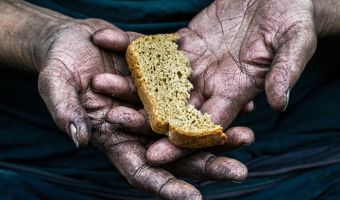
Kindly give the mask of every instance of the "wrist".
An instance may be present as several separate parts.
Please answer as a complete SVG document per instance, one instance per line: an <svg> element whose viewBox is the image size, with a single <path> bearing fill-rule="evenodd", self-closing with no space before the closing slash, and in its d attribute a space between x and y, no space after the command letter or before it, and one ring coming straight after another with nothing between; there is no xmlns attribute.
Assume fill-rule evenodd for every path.
<svg viewBox="0 0 340 200"><path fill-rule="evenodd" d="M311 0L313 1L314 9L314 21L316 32L318 37L328 36L331 35L340 34L340 1L336 0Z"/></svg>
<svg viewBox="0 0 340 200"><path fill-rule="evenodd" d="M48 39L55 28L66 21L70 20L71 18L55 12L33 5L21 0L4 0L0 2L0 48L0 67L14 68L23 70L36 72L39 71L39 67L44 54L43 53L48 45Z"/></svg>

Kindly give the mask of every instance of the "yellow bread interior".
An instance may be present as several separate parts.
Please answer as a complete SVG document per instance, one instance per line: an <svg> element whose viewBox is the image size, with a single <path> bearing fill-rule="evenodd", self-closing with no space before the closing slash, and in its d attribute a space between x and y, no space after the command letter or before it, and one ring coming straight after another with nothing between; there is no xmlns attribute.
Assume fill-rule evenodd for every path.
<svg viewBox="0 0 340 200"><path fill-rule="evenodd" d="M222 127L214 124L208 114L203 114L191 105L187 104L190 96L189 92L193 87L188 79L191 74L191 69L190 62L186 56L178 48L176 41L180 39L178 34L158 34L160 35L143 36L131 43L128 48L126 56L131 73L139 94L149 118L151 126L154 132L161 134L167 134L171 142L179 146L189 148L200 148L224 144L227 139Z"/></svg>

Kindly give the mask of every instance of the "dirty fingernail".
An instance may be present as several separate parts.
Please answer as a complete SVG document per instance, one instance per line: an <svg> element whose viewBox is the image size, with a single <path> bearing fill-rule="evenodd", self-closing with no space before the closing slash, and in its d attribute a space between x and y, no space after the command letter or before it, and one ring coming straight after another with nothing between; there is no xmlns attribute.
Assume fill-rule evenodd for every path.
<svg viewBox="0 0 340 200"><path fill-rule="evenodd" d="M243 144L243 146L248 146L252 145L255 141L255 137L251 142Z"/></svg>
<svg viewBox="0 0 340 200"><path fill-rule="evenodd" d="M283 110L283 112L286 111L287 108L289 103L290 94L290 90L288 90L286 94L286 104Z"/></svg>
<svg viewBox="0 0 340 200"><path fill-rule="evenodd" d="M69 127L72 139L78 149L79 146L79 143L77 135L77 130L76 126L72 123L70 123Z"/></svg>

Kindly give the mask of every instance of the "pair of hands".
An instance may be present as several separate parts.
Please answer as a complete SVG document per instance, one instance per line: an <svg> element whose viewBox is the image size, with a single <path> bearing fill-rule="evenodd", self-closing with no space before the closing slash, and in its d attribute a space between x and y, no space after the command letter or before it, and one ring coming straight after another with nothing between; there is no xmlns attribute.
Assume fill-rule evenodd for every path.
<svg viewBox="0 0 340 200"><path fill-rule="evenodd" d="M104 152L131 184L141 189L152 192L164 198L173 199L202 199L199 191L189 184L175 178L172 174L200 179L241 181L247 176L247 169L243 164L233 159L215 156L206 152L194 152L174 146L165 138L157 140L150 136L152 133L130 77L123 54L130 42L140 35L136 33L125 32L102 20L89 19L91 20L71 21L60 25L50 37L43 59L38 83L40 93L58 126L70 135L76 144L83 147L90 141ZM211 115L214 121L225 128L230 141L220 150L229 150L245 144L249 144L255 139L252 131L245 127L228 127L234 118L243 110L251 111L254 106L251 100L264 88L269 102L275 110L284 111L288 105L289 93L316 48L316 32L314 28L313 5L309 0L294 1L290 0L279 1L271 0L217 0L192 20L188 27L177 31L181 36L180 46L191 60L193 71L191 82L195 85L191 95L190 102L202 111ZM152 165L162 165L157 167Z"/></svg>
<svg viewBox="0 0 340 200"><path fill-rule="evenodd" d="M106 154L117 168L127 179L133 185L144 190L152 192L166 198L173 199L200 198L200 192L189 184L177 179L164 168L171 168L172 172L178 175L215 180L231 180L240 181L246 177L247 170L245 166L236 160L219 157L203 152L192 155L185 159L179 160L163 167L152 167L147 160L146 156L147 148L156 140L149 136L152 134L145 115L143 111L128 71L124 57L119 54L126 49L129 42L140 35L136 33L127 33L122 31L110 24L100 20L86 20L65 24L55 35L53 44L50 48L43 68L39 75L39 91L54 119L58 126L70 135L77 145L82 146L86 145L89 140ZM112 51L97 48L94 44L103 46L109 44ZM167 154L163 157L172 156ZM234 143L239 139L235 138Z"/></svg>

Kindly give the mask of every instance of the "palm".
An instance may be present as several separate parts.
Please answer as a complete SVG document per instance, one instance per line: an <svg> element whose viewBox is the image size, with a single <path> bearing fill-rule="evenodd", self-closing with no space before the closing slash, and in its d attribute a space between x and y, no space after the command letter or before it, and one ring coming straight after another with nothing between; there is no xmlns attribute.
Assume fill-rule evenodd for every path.
<svg viewBox="0 0 340 200"><path fill-rule="evenodd" d="M122 75L128 71L117 67L120 65L114 65L111 54L100 49L93 45L90 39L92 34L96 31L107 26L112 26L98 20L86 20L88 21L75 22L62 26L49 38L52 42L46 53L39 77L39 91L57 124L61 129L70 134L71 138L78 137L75 141L83 145L87 143L90 132L90 116L93 122L98 123L106 114L113 104L112 99L95 93L90 86L91 80L94 76L104 72L115 73ZM71 123L76 131L76 136L71 134ZM87 111L91 112L91 116L87 114Z"/></svg>
<svg viewBox="0 0 340 200"><path fill-rule="evenodd" d="M192 20L188 27L179 31L182 37L181 47L191 60L193 71L191 79L195 87L192 93L191 103L212 115L215 121L226 127L236 116L242 107L253 98L260 91L266 87L268 99L272 106L279 110L284 110L286 103L286 95L296 81L304 66L313 53L316 44L312 18L312 6L310 1L295 1L287 0L283 1L265 0L239 1L232 0L218 0L204 10Z"/></svg>

